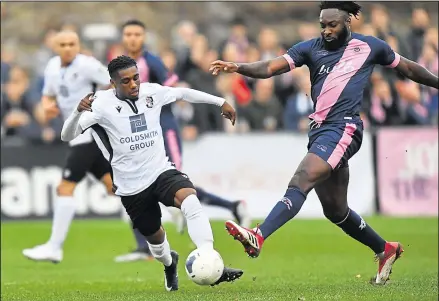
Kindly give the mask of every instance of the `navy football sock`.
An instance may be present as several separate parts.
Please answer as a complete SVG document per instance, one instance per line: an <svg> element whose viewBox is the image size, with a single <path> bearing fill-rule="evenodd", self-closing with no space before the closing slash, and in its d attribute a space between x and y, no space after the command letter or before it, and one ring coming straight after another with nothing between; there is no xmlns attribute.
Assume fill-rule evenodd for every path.
<svg viewBox="0 0 439 301"><path fill-rule="evenodd" d="M259 228L265 240L268 237L287 222L293 218L300 210L302 206L306 199L306 194L299 189L295 187L290 187L286 192L282 200L278 202L261 225Z"/></svg>
<svg viewBox="0 0 439 301"><path fill-rule="evenodd" d="M227 200L207 192L202 189L196 186L197 196L201 203L203 203L209 205L221 207L229 210L233 210L235 206L234 202Z"/></svg>
<svg viewBox="0 0 439 301"><path fill-rule="evenodd" d="M353 238L372 249L376 254L381 254L384 250L386 241L377 234L356 212L349 208L348 212L345 218L341 221L335 224L339 227L346 233Z"/></svg>
<svg viewBox="0 0 439 301"><path fill-rule="evenodd" d="M148 245L145 237L140 232L138 229L133 229L133 233L137 244L137 249L143 249L148 248Z"/></svg>

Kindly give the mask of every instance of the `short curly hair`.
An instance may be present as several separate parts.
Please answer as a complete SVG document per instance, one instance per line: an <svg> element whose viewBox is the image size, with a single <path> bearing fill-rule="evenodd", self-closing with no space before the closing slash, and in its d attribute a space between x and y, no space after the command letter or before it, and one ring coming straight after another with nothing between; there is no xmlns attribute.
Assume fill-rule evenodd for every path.
<svg viewBox="0 0 439 301"><path fill-rule="evenodd" d="M137 64L135 60L128 56L122 55L117 57L110 61L108 65L108 71L111 78L114 79L117 74L118 71L129 68L135 66L137 67Z"/></svg>

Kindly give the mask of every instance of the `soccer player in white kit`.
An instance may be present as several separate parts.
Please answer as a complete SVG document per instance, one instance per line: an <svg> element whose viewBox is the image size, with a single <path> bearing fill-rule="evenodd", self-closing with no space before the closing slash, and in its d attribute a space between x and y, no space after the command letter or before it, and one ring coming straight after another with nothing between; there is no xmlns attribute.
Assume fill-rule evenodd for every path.
<svg viewBox="0 0 439 301"><path fill-rule="evenodd" d="M195 103L208 103L220 106L223 116L235 122L235 111L224 99L202 92L186 88L173 88L151 83L141 83L136 61L127 56L120 56L109 62L108 69L114 89L102 91L87 95L64 123L61 135L62 141L71 141L89 128L93 129L93 137L104 155L111 164L115 194L121 197L121 201L134 226L145 236L152 254L165 268L165 287L167 291L178 290L178 277L177 272L178 254L170 249L161 220L161 211L159 203L181 209L187 221L188 232L191 239L199 249L213 249L213 236L208 217L204 212L193 185L188 176L177 170L166 154L160 121L161 107L180 99ZM215 284L240 278L244 271L225 267L222 276Z"/></svg>
<svg viewBox="0 0 439 301"><path fill-rule="evenodd" d="M106 69L98 60L92 57L79 54L80 46L78 35L71 31L64 31L59 33L56 38L59 55L54 57L49 61L44 74L44 84L42 102L47 118L51 119L61 114L66 119L76 108L78 100L91 91L96 90L97 86L104 86L109 87L110 78ZM87 131L69 143L70 147L61 181L57 188L57 195L54 205L54 211L51 235L47 243L28 249L23 250L23 255L30 259L41 261L51 261L55 263L60 262L63 257L62 246L65 240L76 209L76 205L73 199L73 195L76 185L85 177L87 172L93 174L95 178L102 181L110 194L112 189L111 167L100 151L92 137L91 132Z"/></svg>

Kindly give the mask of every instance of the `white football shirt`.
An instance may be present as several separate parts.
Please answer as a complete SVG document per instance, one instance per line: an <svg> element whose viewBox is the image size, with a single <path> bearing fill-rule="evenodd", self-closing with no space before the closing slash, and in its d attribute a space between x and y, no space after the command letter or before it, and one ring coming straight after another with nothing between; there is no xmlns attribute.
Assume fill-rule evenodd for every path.
<svg viewBox="0 0 439 301"><path fill-rule="evenodd" d="M108 85L111 81L106 67L93 57L78 54L70 65L63 67L59 56L53 57L48 63L45 70L44 79L43 95L56 98L57 103L64 120L76 109L80 100L89 93L96 89L96 85ZM88 143L93 140L91 133L88 131L73 140L68 144L73 145Z"/></svg>
<svg viewBox="0 0 439 301"><path fill-rule="evenodd" d="M161 107L182 98L192 102L202 102L214 104L220 106L224 103L224 99L198 91L187 89L167 87L151 83L141 83L139 90L139 96L137 101L121 100L116 97L114 90L99 91L95 93L92 105L92 112L86 111L82 112L78 122L80 127L83 131L91 127L93 136L103 154L111 164L113 172L113 182L116 189L115 195L124 196L137 194L153 184L161 173L174 168L166 155L160 122Z"/></svg>

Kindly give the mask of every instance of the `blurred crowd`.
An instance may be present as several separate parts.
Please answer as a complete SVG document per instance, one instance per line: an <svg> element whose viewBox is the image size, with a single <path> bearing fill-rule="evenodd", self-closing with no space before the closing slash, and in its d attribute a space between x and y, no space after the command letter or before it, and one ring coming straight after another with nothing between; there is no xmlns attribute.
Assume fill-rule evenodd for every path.
<svg viewBox="0 0 439 301"><path fill-rule="evenodd" d="M236 74L224 74L214 77L208 71L210 63L217 59L238 62L252 62L281 56L294 43L320 36L318 22L302 23L294 30L300 36L298 40L282 41L275 30L269 27L262 27L256 37L249 36L245 21L237 18L230 25L229 37L218 47L212 46L201 28L189 21L182 21L173 29L173 35L166 48L158 53L169 70L178 74L181 85L224 97L237 108L238 118L237 126L233 127L222 118L215 109L208 105L179 102L175 103L173 110L181 125L184 140L193 140L203 133L211 131L239 132L260 131L266 132L281 131L307 132L308 128L308 115L314 110L310 95L309 72L305 66L271 79L255 80ZM40 48L33 56L33 68L26 69L13 59L13 53L1 50L1 92L2 137L20 136L33 141L47 143L59 142L59 135L62 125L60 117L46 123L40 104L44 69L49 59L55 55L54 36L60 28L46 31ZM381 126L427 125L438 125L438 91L426 88L400 77L395 71L377 66L374 71L364 96L362 118L367 128L372 129ZM413 9L409 32L402 32L397 28L392 28L388 11L381 4L374 4L368 14L352 20L352 31L367 35L372 35L383 39L398 53L424 66L432 72L438 75L438 29L433 26L428 12L423 9ZM105 63L124 52L121 44L115 42L107 45ZM84 48L83 53L93 55L91 51ZM73 25L66 25L72 30L78 30Z"/></svg>

